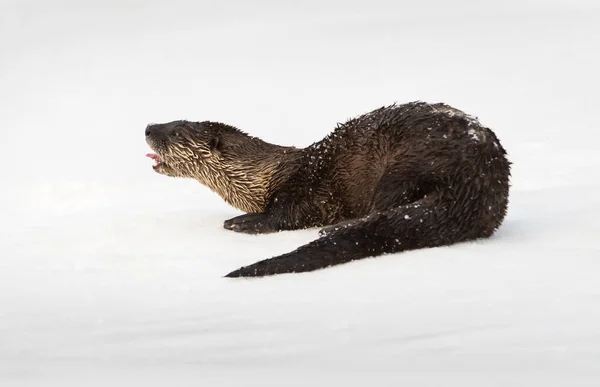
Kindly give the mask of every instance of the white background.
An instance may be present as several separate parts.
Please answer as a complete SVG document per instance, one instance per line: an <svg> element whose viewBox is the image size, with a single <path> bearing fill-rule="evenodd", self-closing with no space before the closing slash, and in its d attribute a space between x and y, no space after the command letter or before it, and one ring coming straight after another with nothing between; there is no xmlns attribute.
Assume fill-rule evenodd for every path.
<svg viewBox="0 0 600 387"><path fill-rule="evenodd" d="M131 385L308 385L597 386L600 382L600 160L597 110L600 85L600 6L597 1L230 1L2 1L0 7L0 187L0 383L4 385ZM305 146L329 133L336 123L384 105L418 100L445 102L474 115L497 133L514 164L509 214L501 230L490 240L369 259L313 273L249 280L227 280L221 276L241 266L288 251L317 237L316 229L261 236L238 235L222 229L222 221L239 213L197 182L160 177L152 171L143 134L146 124L181 119L223 121L278 144Z"/></svg>

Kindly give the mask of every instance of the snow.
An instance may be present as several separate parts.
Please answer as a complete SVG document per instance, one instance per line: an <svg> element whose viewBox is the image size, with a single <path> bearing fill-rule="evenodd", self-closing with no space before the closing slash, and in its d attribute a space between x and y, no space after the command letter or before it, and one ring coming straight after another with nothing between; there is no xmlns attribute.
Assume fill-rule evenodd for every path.
<svg viewBox="0 0 600 387"><path fill-rule="evenodd" d="M0 6L0 117L4 166L0 194L0 377L1 386L207 385L212 386L400 385L415 386L597 386L600 382L600 194L600 138L596 126L600 33L600 8L596 1L441 2L353 1L153 2L3 1ZM317 237L317 229L258 236L241 235L222 229L223 220L240 214L198 183L156 175L145 157L144 127L149 123L183 119L224 121L277 144L305 146L326 136L336 123L386 104L416 100L447 103L479 118L495 131L514 164L509 214L502 228L489 240L369 259L311 273L258 279L226 279L221 276L241 266L291 250Z"/></svg>
<svg viewBox="0 0 600 387"><path fill-rule="evenodd" d="M480 141L478 134L475 129L469 129L468 133L473 140Z"/></svg>

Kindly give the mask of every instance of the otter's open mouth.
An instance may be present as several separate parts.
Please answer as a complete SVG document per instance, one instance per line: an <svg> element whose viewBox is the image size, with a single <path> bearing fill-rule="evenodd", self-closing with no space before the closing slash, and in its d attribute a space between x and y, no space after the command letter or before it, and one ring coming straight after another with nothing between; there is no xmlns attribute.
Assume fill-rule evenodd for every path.
<svg viewBox="0 0 600 387"><path fill-rule="evenodd" d="M149 153L145 155L147 156L145 157L151 158L154 162L153 169L157 169L160 165L164 164L164 163L158 154Z"/></svg>

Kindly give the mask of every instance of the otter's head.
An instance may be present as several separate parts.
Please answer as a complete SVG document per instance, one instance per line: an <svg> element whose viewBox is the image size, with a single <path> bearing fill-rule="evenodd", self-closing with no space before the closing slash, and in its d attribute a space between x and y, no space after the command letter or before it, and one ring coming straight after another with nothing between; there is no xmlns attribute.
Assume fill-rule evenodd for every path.
<svg viewBox="0 0 600 387"><path fill-rule="evenodd" d="M154 161L153 169L159 173L175 177L192 177L197 175L208 162L218 154L220 145L218 124L207 122L192 122L181 120L162 124L151 124L146 127L145 134L147 143L156 154L148 154Z"/></svg>

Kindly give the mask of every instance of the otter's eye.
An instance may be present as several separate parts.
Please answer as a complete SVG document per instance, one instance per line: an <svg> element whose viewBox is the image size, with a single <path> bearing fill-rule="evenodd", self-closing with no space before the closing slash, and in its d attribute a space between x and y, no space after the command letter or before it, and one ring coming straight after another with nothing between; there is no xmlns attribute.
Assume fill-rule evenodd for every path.
<svg viewBox="0 0 600 387"><path fill-rule="evenodd" d="M177 131L173 131L172 133L171 131L171 136L176 138L180 137L180 133Z"/></svg>

